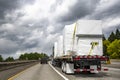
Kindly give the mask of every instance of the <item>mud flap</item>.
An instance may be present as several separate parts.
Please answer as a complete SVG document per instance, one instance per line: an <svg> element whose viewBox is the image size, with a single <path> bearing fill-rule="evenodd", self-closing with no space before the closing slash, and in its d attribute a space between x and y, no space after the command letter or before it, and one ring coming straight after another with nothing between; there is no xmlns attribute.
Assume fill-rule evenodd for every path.
<svg viewBox="0 0 120 80"><path fill-rule="evenodd" d="M90 69L92 69L94 70L89 72L93 73L98 73L97 69L97 65L92 65L91 64Z"/></svg>
<svg viewBox="0 0 120 80"><path fill-rule="evenodd" d="M74 74L74 64L72 63L66 63L66 74Z"/></svg>

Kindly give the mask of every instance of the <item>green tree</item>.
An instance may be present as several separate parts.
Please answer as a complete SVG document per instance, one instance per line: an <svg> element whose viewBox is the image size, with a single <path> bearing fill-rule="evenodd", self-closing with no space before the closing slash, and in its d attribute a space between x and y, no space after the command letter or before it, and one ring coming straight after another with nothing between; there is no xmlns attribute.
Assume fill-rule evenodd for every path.
<svg viewBox="0 0 120 80"><path fill-rule="evenodd" d="M0 54L0 62L4 61L3 60L2 56Z"/></svg>
<svg viewBox="0 0 120 80"><path fill-rule="evenodd" d="M24 54L22 54L19 56L19 60L26 60L26 56L25 58Z"/></svg>
<svg viewBox="0 0 120 80"><path fill-rule="evenodd" d="M44 53L41 53L41 58L47 57L48 59L48 55Z"/></svg>
<svg viewBox="0 0 120 80"><path fill-rule="evenodd" d="M111 58L116 57L116 58L120 58L120 40L115 39L117 40L114 41L108 46L107 51Z"/></svg>
<svg viewBox="0 0 120 80"><path fill-rule="evenodd" d="M119 59L119 55L117 53L113 53L110 57L113 59Z"/></svg>
<svg viewBox="0 0 120 80"><path fill-rule="evenodd" d="M118 39L119 41L120 37L120 32L117 28L116 31L116 39Z"/></svg>
<svg viewBox="0 0 120 80"><path fill-rule="evenodd" d="M115 40L116 38L115 34L112 32L108 38L109 41L111 42Z"/></svg>
<svg viewBox="0 0 120 80"><path fill-rule="evenodd" d="M8 57L8 59L7 57L5 61L9 62L10 61L14 61L14 58L12 57Z"/></svg>
<svg viewBox="0 0 120 80"><path fill-rule="evenodd" d="M49 57L46 55L48 54L43 53L39 54L41 53L34 52L34 54L32 51L31 53L27 53L23 54L20 55L19 60L39 60L39 58Z"/></svg>
<svg viewBox="0 0 120 80"><path fill-rule="evenodd" d="M103 43L103 45L106 45L108 47L110 45L110 41L108 40L104 40Z"/></svg>
<svg viewBox="0 0 120 80"><path fill-rule="evenodd" d="M110 42L111 41L105 40L103 42L103 52L105 56L109 56L109 54L107 52L107 47L109 46Z"/></svg>

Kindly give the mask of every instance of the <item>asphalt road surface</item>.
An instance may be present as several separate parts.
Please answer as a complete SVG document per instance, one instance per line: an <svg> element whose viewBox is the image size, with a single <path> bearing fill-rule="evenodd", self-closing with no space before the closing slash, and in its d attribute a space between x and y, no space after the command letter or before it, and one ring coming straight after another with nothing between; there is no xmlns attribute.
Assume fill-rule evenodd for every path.
<svg viewBox="0 0 120 80"><path fill-rule="evenodd" d="M37 64L33 66L28 68L28 66L29 66L31 65L27 65L25 69L25 65L24 67L18 67L11 69L3 71L0 72L0 80L120 80L120 67L119 69L120 65L119 66L120 62L115 62L111 64L109 68L109 66L107 66L109 69L109 71L102 71L98 73L94 74L86 73L81 73L73 75L69 75L62 73L61 69L57 67L50 66L49 64ZM115 67L116 66L118 67Z"/></svg>
<svg viewBox="0 0 120 80"><path fill-rule="evenodd" d="M2 71L0 71L0 80L6 80L19 72L20 72L25 69L29 68L29 67L34 65L38 63L36 62L34 63L27 64L20 66L16 67Z"/></svg>
<svg viewBox="0 0 120 80"><path fill-rule="evenodd" d="M109 68L109 71L106 71L105 73L105 71L94 74L86 73L81 73L73 75L69 75L62 73L61 69L57 67L54 68L61 74L59 74L48 64L38 64L36 65L35 65L25 70L20 73L19 73L16 75L10 78L9 80L120 80L120 69L116 68ZM62 77L61 76L61 75L65 77L65 79Z"/></svg>
<svg viewBox="0 0 120 80"><path fill-rule="evenodd" d="M106 65L102 65L105 67L114 68L120 69L120 62L111 62L111 64Z"/></svg>
<svg viewBox="0 0 120 80"><path fill-rule="evenodd" d="M44 64L40 65L42 64L38 64L34 66L29 68L29 69L26 70L22 72L17 74L17 76L14 76L10 79L8 80L64 80L61 76L54 71L48 64Z"/></svg>

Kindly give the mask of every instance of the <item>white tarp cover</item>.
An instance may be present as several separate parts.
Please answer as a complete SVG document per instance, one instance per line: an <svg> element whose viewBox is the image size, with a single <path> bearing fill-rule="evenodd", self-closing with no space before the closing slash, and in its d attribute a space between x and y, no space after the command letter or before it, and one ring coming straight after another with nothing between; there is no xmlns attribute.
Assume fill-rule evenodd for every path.
<svg viewBox="0 0 120 80"><path fill-rule="evenodd" d="M76 45L77 49L76 53L77 51L76 55L88 55L90 51L92 45L91 44L92 42L96 42L99 44L95 46L94 47L91 51L91 54L89 55L103 55L103 51L102 47L103 49L102 42L102 38L78 38L78 41Z"/></svg>
<svg viewBox="0 0 120 80"><path fill-rule="evenodd" d="M57 43L58 41L57 50L58 50L57 57L63 56L63 36L60 36L59 35L58 39Z"/></svg>
<svg viewBox="0 0 120 80"><path fill-rule="evenodd" d="M57 56L57 42L55 42L54 45L54 58L58 57Z"/></svg>
<svg viewBox="0 0 120 80"><path fill-rule="evenodd" d="M91 44L92 42L96 42L99 44L95 46L91 51L91 55L103 55L102 48L104 47L102 47L102 22L99 20L79 20L77 23L76 32L74 41L74 45L73 42L73 35L75 27L75 23L70 25L66 25L64 29L63 36L63 45L64 55L69 55L70 53L68 52L73 51L77 52L74 54L76 55L88 55L90 51L92 45ZM97 37L98 36L93 36L95 35L101 35L101 36ZM80 35L80 36L76 36L79 35ZM82 35L82 38L81 36ZM89 35L91 36L88 36Z"/></svg>
<svg viewBox="0 0 120 80"><path fill-rule="evenodd" d="M66 25L63 32L63 45L64 55L69 55L69 51L72 51L73 45L73 36L74 28L75 24L70 24L72 25Z"/></svg>
<svg viewBox="0 0 120 80"><path fill-rule="evenodd" d="M102 35L102 24L101 20L80 20L78 21L77 22L77 27L76 34L84 34L95 35L93 34L98 35Z"/></svg>

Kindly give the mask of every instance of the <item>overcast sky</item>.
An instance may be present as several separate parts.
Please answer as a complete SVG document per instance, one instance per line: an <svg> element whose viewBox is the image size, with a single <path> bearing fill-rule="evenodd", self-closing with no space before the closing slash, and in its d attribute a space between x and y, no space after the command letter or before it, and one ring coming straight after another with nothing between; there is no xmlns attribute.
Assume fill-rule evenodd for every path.
<svg viewBox="0 0 120 80"><path fill-rule="evenodd" d="M103 22L103 33L107 36L113 31L117 28L119 28L120 30L120 0L0 0L0 54L5 58L9 56L12 56L16 58L22 53L27 52L44 52L49 55L53 52L51 52L54 41L56 41L57 36L61 35L63 29L65 25L71 24L78 20L79 19L93 19L102 20Z"/></svg>

